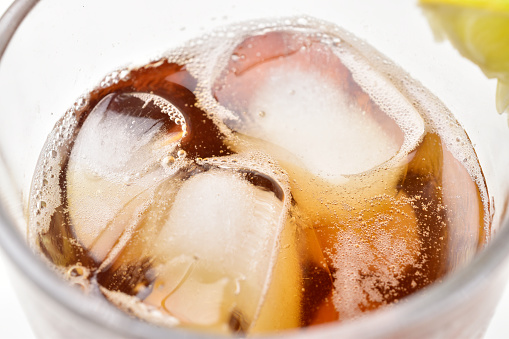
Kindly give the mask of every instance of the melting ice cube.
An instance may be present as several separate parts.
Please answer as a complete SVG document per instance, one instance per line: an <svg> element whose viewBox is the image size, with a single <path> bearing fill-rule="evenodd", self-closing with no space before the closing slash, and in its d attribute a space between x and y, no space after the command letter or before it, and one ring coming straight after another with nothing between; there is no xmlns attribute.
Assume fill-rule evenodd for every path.
<svg viewBox="0 0 509 339"><path fill-rule="evenodd" d="M393 119L386 114L354 80L349 69L345 67L334 48L321 42L316 36L290 32L273 32L248 38L237 46L230 61L214 86L214 93L220 104L236 112L241 122L231 123L239 132L274 144L292 153L313 173L325 178L334 179L342 175L361 173L385 162L395 155L403 144L404 134Z"/></svg>
<svg viewBox="0 0 509 339"><path fill-rule="evenodd" d="M78 133L69 160L67 171L67 199L70 218L78 239L91 253L99 261L103 260L122 233L131 223L134 227L135 221L147 206L155 187L165 176L165 157L171 157L177 150L181 138L184 132L183 125L177 125L165 106L172 108L172 104L157 96L143 93L111 94L102 99L89 114ZM174 107L172 114L179 114Z"/></svg>
<svg viewBox="0 0 509 339"><path fill-rule="evenodd" d="M146 258L152 265L145 275L154 277L138 297L146 304L158 307L168 315L177 318L182 324L193 327L203 326L223 332L225 324L229 324L233 331L241 330L246 331L255 321L270 284L275 265L279 255L281 235L286 219L284 198L279 195L280 189L276 192L254 185L249 174L238 170L213 168L193 175L181 183L179 191L166 194L163 190L146 214L136 234L105 275L104 281L101 276L99 281L110 290L117 290L123 283L107 277L115 276L122 280L125 275L114 273L124 271ZM299 284L296 278L285 277L295 284ZM168 181L167 185L176 186Z"/></svg>
<svg viewBox="0 0 509 339"><path fill-rule="evenodd" d="M188 179L178 193L155 248L159 256L170 258L184 254L193 261L189 276L182 280L179 287L168 292L168 298L164 305L171 314L186 312L187 321L198 323L203 320L203 313L214 314L217 316L206 318L216 322L230 316L234 304L247 323L253 320L258 305L262 298L262 293L271 274L271 260L284 217L283 210L283 202L276 197L273 192L263 190L254 186L237 173L221 170L211 170ZM196 304L194 309L190 311L189 296L202 293L200 289L217 289L221 292L204 294L201 302ZM218 294L222 294L221 298L213 298ZM170 265L162 269L172 269ZM179 296L186 293L186 297Z"/></svg>

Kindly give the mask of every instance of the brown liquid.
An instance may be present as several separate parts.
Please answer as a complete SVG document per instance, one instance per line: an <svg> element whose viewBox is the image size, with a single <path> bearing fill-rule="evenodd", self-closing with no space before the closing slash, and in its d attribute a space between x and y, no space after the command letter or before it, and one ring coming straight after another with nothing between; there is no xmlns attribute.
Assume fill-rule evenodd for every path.
<svg viewBox="0 0 509 339"><path fill-rule="evenodd" d="M33 244L53 264L65 271L68 279L86 286L97 284L107 298L126 311L163 325L173 325L222 333L250 333L267 332L354 318L365 312L395 302L437 281L455 266L456 236L463 224L476 229L478 239L469 247L481 247L485 238L484 207L478 185L466 169L450 152L439 134L428 127L414 147L398 162L332 178L316 173L275 139L266 139L259 134L264 125L258 121L275 113L270 110L253 115L251 103L261 84L291 70L318 75L344 94L347 102L361 110L393 144L401 148L406 137L404 131L365 91L331 48L311 36L289 30L250 36L237 44L223 70L212 86L212 97L240 119L223 118L201 101L200 79L192 75L185 62L177 63L162 60L131 71L128 78L90 92L86 107L76 113L76 128L59 147L57 161L61 169L56 191L41 193L60 197L56 203L42 207L52 211L49 218L41 218L41 195L34 184L32 225L30 230ZM200 197L181 197L190 186L209 182L247 189L257 212L267 207L276 219L254 219L269 231L268 241L249 224L245 228L254 232L254 244L235 245L218 269L209 266L210 259L177 251L180 240L173 240L167 226L180 217L171 210L185 199L198 202ZM108 121L121 121L127 137L125 146L133 156L123 164L111 164L113 173L125 171L127 179L122 184L85 170L89 152L81 150L80 134L89 133L87 123L103 128ZM235 275L235 269L241 267L239 248L260 254L258 242L269 246L254 273ZM101 227L84 217L103 203L114 212ZM164 111L157 98L169 101L180 113L176 119ZM104 141L96 151L109 150L113 160L121 150L108 146L108 133L104 133ZM128 140L142 140L150 136L145 148L138 149ZM194 298L203 305L188 306L183 296ZM45 171L48 166L41 158L38 170ZM130 173L130 165L143 171ZM325 149L334 149L338 145L326 144ZM48 143L58 139L53 133ZM292 129L291 121L283 129Z"/></svg>

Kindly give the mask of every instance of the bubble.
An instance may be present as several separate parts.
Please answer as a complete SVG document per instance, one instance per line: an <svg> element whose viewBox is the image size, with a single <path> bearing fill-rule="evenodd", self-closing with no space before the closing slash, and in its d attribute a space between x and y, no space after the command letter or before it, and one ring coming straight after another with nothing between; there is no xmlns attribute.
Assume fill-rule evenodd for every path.
<svg viewBox="0 0 509 339"><path fill-rule="evenodd" d="M299 18L298 20L297 18L297 23L300 25L306 25L308 24L308 20L305 18Z"/></svg>
<svg viewBox="0 0 509 339"><path fill-rule="evenodd" d="M67 274L71 277L76 277L83 276L85 272L83 267L79 265L74 265L76 266L72 266L68 269Z"/></svg>
<svg viewBox="0 0 509 339"><path fill-rule="evenodd" d="M175 162L175 158L171 156L167 156L162 159L163 166L164 165L170 165L174 163Z"/></svg>

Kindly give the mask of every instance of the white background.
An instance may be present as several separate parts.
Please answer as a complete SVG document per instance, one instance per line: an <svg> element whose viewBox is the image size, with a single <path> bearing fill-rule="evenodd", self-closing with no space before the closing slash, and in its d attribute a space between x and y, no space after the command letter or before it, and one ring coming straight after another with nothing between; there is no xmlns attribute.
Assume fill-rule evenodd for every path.
<svg viewBox="0 0 509 339"><path fill-rule="evenodd" d="M35 337L17 300L15 293L7 272L6 261L7 259L0 248L0 339L33 339ZM0 13L3 13L8 7L13 0L0 0Z"/></svg>
<svg viewBox="0 0 509 339"><path fill-rule="evenodd" d="M6 258L0 249L0 339L31 339L35 338L29 326L21 308L18 302L12 285L9 279L6 264ZM487 339L496 339L509 338L509 289L506 289L495 315L485 337ZM0 13L4 12L13 0L0 0Z"/></svg>

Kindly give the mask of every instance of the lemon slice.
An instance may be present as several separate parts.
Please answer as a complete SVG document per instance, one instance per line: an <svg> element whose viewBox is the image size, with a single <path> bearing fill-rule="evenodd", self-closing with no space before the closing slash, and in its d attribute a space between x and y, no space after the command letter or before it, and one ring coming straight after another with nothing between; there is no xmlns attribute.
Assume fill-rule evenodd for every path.
<svg viewBox="0 0 509 339"><path fill-rule="evenodd" d="M509 110L509 1L505 0L419 0L434 31L436 37L440 39L447 38L462 55L478 65L488 78L498 78L497 95L497 109L500 113Z"/></svg>

